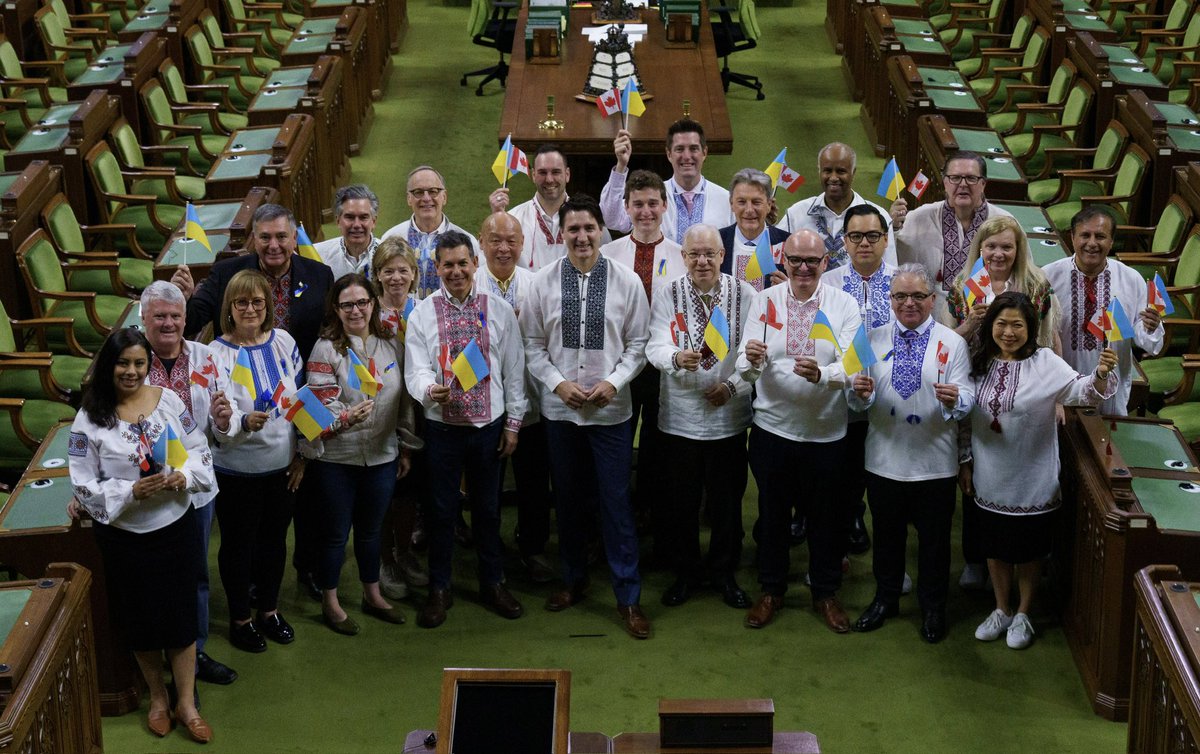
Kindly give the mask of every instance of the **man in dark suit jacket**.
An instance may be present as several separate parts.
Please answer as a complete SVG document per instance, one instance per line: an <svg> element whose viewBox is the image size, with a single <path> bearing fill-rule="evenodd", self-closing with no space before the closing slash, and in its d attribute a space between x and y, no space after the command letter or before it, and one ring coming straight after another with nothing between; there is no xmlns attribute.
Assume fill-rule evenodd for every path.
<svg viewBox="0 0 1200 754"><path fill-rule="evenodd" d="M306 361L317 339L325 314L326 298L333 281L332 271L322 263L304 258L296 254L296 221L291 211L279 205L265 204L255 212L252 222L251 245L254 253L220 261L214 264L208 277L198 286L194 286L190 272L182 265L171 279L188 298L185 337L192 338L209 323L213 324L215 336L223 333L223 324L218 317L226 286L231 278L241 270L256 269L265 274L272 285L276 300L277 326L293 335L302 358ZM283 310L287 316L278 316Z"/></svg>
<svg viewBox="0 0 1200 754"><path fill-rule="evenodd" d="M719 233L725 252L720 272L745 281L745 263L752 253L754 244L765 228L776 260L781 262L782 246L789 233L768 223L771 206L771 179L765 172L746 167L734 174L729 201L736 223L720 229ZM773 270L768 285L783 281L787 278L783 273ZM764 280L746 280L758 290L762 290Z"/></svg>

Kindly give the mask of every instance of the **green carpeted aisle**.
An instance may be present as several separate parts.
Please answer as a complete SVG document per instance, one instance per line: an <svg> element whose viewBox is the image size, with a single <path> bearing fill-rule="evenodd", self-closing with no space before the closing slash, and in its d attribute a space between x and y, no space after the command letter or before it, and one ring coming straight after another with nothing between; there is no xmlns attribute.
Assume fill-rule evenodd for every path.
<svg viewBox="0 0 1200 754"><path fill-rule="evenodd" d="M759 632L742 628L742 612L726 608L715 594L703 593L683 607L667 610L657 600L671 579L666 573L646 574L643 603L655 626L652 640L637 643L621 632L604 572L596 570L591 600L560 615L540 609L547 590L511 577L510 586L527 607L526 617L509 623L474 603L473 554L460 557L456 571L456 603L445 626L431 632L415 627L412 601L403 607L410 623L397 628L362 616L357 607L360 590L352 561L343 572L343 604L364 629L358 637L340 637L321 625L318 604L298 595L289 570L281 607L298 632L297 642L255 656L234 651L226 641L227 611L217 576L214 533L211 655L237 668L242 677L232 687L201 686L203 712L215 730L213 752L396 752L406 730L436 725L441 668L449 666L565 667L573 671L572 727L577 730L657 730L656 704L659 697L771 697L776 701L776 728L816 732L825 752L1118 752L1124 748L1125 727L1093 716L1054 614L1054 595L1045 592L1034 617L1039 639L1025 653L973 640L973 628L992 609L988 597L952 590L950 638L932 647L918 640L919 614L914 596L903 599L903 614L872 635L835 636L812 614L806 589L794 585L778 622ZM447 214L467 229L477 228L485 213L503 91L493 84L483 99L458 85L459 74L490 63L491 52L468 44L465 8L446 8L434 0L414 0L408 9L411 25L362 156L353 160L354 180L370 183L383 200L380 231L406 218L403 178L411 167L427 161L446 173L450 196ZM823 33L824 0L797 0L796 7L758 9L766 36L757 50L737 56L735 68L761 75L768 99L757 103L746 89L729 94L737 154L708 160L706 174L721 183L746 164L761 168L786 144L792 165L810 178L798 196L820 190L815 173L815 150L835 138L866 151L857 108L845 94L839 63ZM104 721L105 750L122 754L201 750L177 731L161 742L144 730L144 712ZM873 593L869 556L855 557L841 597L854 617L868 604ZM884 161L860 153L859 193L872 196ZM514 187L515 201L532 195L531 183L519 176ZM747 532L754 519L753 487L744 508ZM793 572L799 576L806 549L793 550ZM739 577L753 592L754 574L747 566ZM504 510L508 543L516 511ZM565 117L596 117L581 105ZM783 195L781 210L794 198Z"/></svg>

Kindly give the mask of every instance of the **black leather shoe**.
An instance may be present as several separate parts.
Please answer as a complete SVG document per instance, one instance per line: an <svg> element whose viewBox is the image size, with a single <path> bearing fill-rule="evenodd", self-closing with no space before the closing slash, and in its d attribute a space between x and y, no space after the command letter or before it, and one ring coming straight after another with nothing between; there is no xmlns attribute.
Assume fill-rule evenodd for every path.
<svg viewBox="0 0 1200 754"><path fill-rule="evenodd" d="M733 577L730 577L721 583L722 600L727 605L736 609L749 609L752 604L747 594L737 583Z"/></svg>
<svg viewBox="0 0 1200 754"><path fill-rule="evenodd" d="M449 589L430 589L426 603L417 616L417 624L423 628L435 628L444 623L447 617L447 611L453 604L453 599Z"/></svg>
<svg viewBox="0 0 1200 754"><path fill-rule="evenodd" d="M523 606L507 589L504 584L498 583L481 587L480 596L484 605L500 616L511 620L523 616Z"/></svg>
<svg viewBox="0 0 1200 754"><path fill-rule="evenodd" d="M681 577L676 580L662 595L661 601L664 606L672 607L681 605L688 601L692 594L692 586L689 580Z"/></svg>
<svg viewBox="0 0 1200 754"><path fill-rule="evenodd" d="M277 612L269 616L259 616L255 622L261 633L268 638L277 643L286 645L292 643L295 638L294 629L283 617L281 613Z"/></svg>
<svg viewBox="0 0 1200 754"><path fill-rule="evenodd" d="M806 539L807 534L806 523L806 517L802 516L796 516L792 521L790 525L790 546L797 546L803 543Z"/></svg>
<svg viewBox="0 0 1200 754"><path fill-rule="evenodd" d="M322 591L315 581L314 575L310 572L297 572L297 583L301 591L313 599L318 601L322 601Z"/></svg>
<svg viewBox="0 0 1200 754"><path fill-rule="evenodd" d="M240 625L236 624L231 625L229 638L232 646L243 651L254 653L264 652L267 648L266 641L252 620Z"/></svg>
<svg viewBox="0 0 1200 754"><path fill-rule="evenodd" d="M871 545L871 541L863 516L860 514L854 517L848 541L848 551L852 554L862 554L868 551Z"/></svg>
<svg viewBox="0 0 1200 754"><path fill-rule="evenodd" d="M203 652L198 652L196 663L196 676L197 680L220 685L228 685L234 682L238 677L236 671L213 659Z"/></svg>
<svg viewBox="0 0 1200 754"><path fill-rule="evenodd" d="M873 631L881 627L887 618L896 617L899 612L898 605L889 605L879 600L874 600L853 625L853 629L858 632L868 632Z"/></svg>
<svg viewBox="0 0 1200 754"><path fill-rule="evenodd" d="M946 618L944 610L934 609L925 612L921 629L921 633L922 639L928 643L934 644L943 640L946 636L948 632Z"/></svg>

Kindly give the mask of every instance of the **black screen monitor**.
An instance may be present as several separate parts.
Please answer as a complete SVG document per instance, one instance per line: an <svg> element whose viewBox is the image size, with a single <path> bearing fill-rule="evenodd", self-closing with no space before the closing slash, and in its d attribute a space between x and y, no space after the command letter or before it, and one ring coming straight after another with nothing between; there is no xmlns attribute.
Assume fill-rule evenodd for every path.
<svg viewBox="0 0 1200 754"><path fill-rule="evenodd" d="M443 679L437 748L437 754L566 754L569 729L569 670L493 669L445 669Z"/></svg>

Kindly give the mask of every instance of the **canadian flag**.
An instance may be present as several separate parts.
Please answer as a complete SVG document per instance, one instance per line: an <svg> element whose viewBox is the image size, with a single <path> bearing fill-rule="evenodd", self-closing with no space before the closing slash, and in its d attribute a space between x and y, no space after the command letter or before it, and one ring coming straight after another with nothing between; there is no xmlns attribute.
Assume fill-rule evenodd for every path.
<svg viewBox="0 0 1200 754"><path fill-rule="evenodd" d="M907 190L919 200L929 184L929 179L922 171L918 171L909 185Z"/></svg>
<svg viewBox="0 0 1200 754"><path fill-rule="evenodd" d="M514 145L510 154L508 167L511 173L520 173L529 174L529 169L528 160L526 154Z"/></svg>
<svg viewBox="0 0 1200 754"><path fill-rule="evenodd" d="M804 182L803 176L792 170L786 164L783 165L780 173L779 182L789 193L795 193Z"/></svg>
<svg viewBox="0 0 1200 754"><path fill-rule="evenodd" d="M597 97L596 103L604 118L621 111L620 105L621 99L620 92L614 88Z"/></svg>

